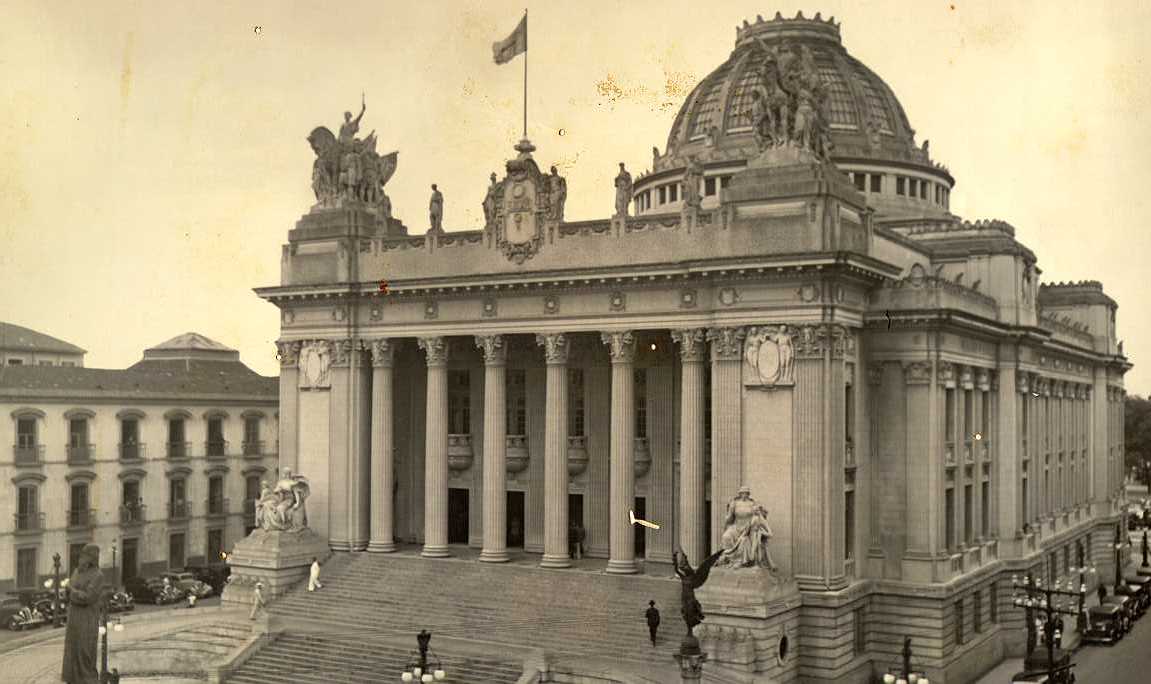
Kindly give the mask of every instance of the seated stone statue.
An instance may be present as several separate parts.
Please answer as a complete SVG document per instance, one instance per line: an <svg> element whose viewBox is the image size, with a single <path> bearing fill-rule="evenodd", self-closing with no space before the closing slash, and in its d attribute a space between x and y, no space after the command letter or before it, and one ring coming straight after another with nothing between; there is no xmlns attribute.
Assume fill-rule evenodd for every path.
<svg viewBox="0 0 1151 684"><path fill-rule="evenodd" d="M742 486L736 496L728 503L725 521L725 527L721 540L722 554L716 565L740 568L749 567L759 567L776 570L769 553L768 543L772 535L767 519L768 511L751 497L749 488Z"/></svg>

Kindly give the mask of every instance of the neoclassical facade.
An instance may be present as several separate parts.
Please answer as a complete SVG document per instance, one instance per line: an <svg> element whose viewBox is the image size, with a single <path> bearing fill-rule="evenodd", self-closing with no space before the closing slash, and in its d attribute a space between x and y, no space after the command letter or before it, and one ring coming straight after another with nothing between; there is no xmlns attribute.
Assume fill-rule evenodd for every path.
<svg viewBox="0 0 1151 684"><path fill-rule="evenodd" d="M743 484L770 510L773 559L803 592L798 617L786 626L800 642L798 664L784 665L767 653L751 659L755 670L786 681L865 681L896 658L906 633L918 640L917 658L939 681L968 681L1023 644L1022 615L1010 605L1010 574L1030 570L1056 577L1085 562L1112 568L1122 480L1123 375L1129 367L1115 335L1116 304L1097 281L1041 285L1037 257L1003 221L965 221L948 210L954 178L920 145L890 87L845 51L834 21L778 17L742 25L732 55L689 95L650 171L617 184L617 215L589 221L564 221L561 197L525 139L489 192L482 229L417 234L358 192L333 200L330 192L288 233L280 285L257 291L281 309L280 462L311 478L311 523L338 550L394 551L398 542L421 544L424 557L443 557L464 544L495 564L521 548L558 572L569 565L569 532L582 527L588 556L606 558L608 573L643 573L646 562L667 562L678 546L696 563L720 540L725 504ZM657 532L631 526L628 511L662 525ZM725 644L708 645L722 664Z"/></svg>

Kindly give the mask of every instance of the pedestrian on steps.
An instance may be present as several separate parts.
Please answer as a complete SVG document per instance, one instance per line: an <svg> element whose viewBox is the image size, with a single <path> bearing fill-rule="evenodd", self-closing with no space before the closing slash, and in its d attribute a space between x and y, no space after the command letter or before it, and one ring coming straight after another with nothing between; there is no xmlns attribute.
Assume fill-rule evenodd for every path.
<svg viewBox="0 0 1151 684"><path fill-rule="evenodd" d="M323 587L319 580L320 574L320 565L317 558L314 557L311 565L308 586L308 591L310 592Z"/></svg>
<svg viewBox="0 0 1151 684"><path fill-rule="evenodd" d="M1097 596L1101 605L1107 597L1107 591L1104 583L1100 580L1097 591Z"/></svg>
<svg viewBox="0 0 1151 684"><path fill-rule="evenodd" d="M252 606L250 614L250 619L254 621L256 618L259 611L265 607L265 602L263 594L263 588L264 586L262 582L257 582L253 591Z"/></svg>
<svg viewBox="0 0 1151 684"><path fill-rule="evenodd" d="M646 611L646 619L649 630L651 640L653 647L656 645L657 633L658 627L660 623L660 611L656 608L654 600L650 600L648 609Z"/></svg>

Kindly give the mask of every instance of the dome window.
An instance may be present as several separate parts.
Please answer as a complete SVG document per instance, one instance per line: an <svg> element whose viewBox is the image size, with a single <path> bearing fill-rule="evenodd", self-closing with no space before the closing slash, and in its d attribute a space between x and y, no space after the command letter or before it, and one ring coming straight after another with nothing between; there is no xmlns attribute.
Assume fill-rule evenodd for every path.
<svg viewBox="0 0 1151 684"><path fill-rule="evenodd" d="M928 181L920 181L920 198L926 201L927 197Z"/></svg>
<svg viewBox="0 0 1151 684"><path fill-rule="evenodd" d="M906 191L905 187L906 185L906 181L905 177L901 176L896 176L896 195L905 195Z"/></svg>
<svg viewBox="0 0 1151 684"><path fill-rule="evenodd" d="M662 205L667 203L667 186L662 186L658 188L658 204Z"/></svg>
<svg viewBox="0 0 1151 684"><path fill-rule="evenodd" d="M855 187L858 191L863 192L866 190L866 178L867 174L859 172L856 172L852 174Z"/></svg>
<svg viewBox="0 0 1151 684"><path fill-rule="evenodd" d="M882 174L871 174L870 179L870 192L875 193L881 193L882 189Z"/></svg>
<svg viewBox="0 0 1151 684"><path fill-rule="evenodd" d="M909 190L908 195L914 199L918 194L919 183L918 179L913 178L909 178Z"/></svg>
<svg viewBox="0 0 1151 684"><path fill-rule="evenodd" d="M678 194L679 186L676 184L672 184L669 186L669 202L674 202L678 201Z"/></svg>
<svg viewBox="0 0 1151 684"><path fill-rule="evenodd" d="M704 192L705 196L713 196L717 194L716 184L716 180L714 177L704 178Z"/></svg>

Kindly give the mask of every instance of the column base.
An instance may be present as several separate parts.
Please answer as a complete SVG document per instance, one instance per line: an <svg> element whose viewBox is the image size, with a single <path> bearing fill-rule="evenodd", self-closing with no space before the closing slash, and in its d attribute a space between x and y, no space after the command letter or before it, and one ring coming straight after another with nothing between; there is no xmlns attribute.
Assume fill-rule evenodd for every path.
<svg viewBox="0 0 1151 684"><path fill-rule="evenodd" d="M633 559L629 560L625 560L609 559L606 572L610 574L637 574L639 570L637 562Z"/></svg>
<svg viewBox="0 0 1151 684"><path fill-rule="evenodd" d="M368 544L367 551L370 552L389 553L397 551L397 546L394 541L372 541Z"/></svg>
<svg viewBox="0 0 1151 684"><path fill-rule="evenodd" d="M350 550L355 552L359 552L366 551L369 545L368 541L364 540L359 541L354 541L350 543Z"/></svg>
<svg viewBox="0 0 1151 684"><path fill-rule="evenodd" d="M554 569L571 568L571 563L570 558L567 554L557 555L544 554L541 560L540 565L541 568L550 568Z"/></svg>
<svg viewBox="0 0 1151 684"><path fill-rule="evenodd" d="M420 555L426 558L444 558L452 556L447 545L429 545L425 544Z"/></svg>
<svg viewBox="0 0 1151 684"><path fill-rule="evenodd" d="M351 551L351 546L348 541L340 540L329 540L329 547L334 551Z"/></svg>
<svg viewBox="0 0 1151 684"><path fill-rule="evenodd" d="M506 550L489 550L485 549L481 551L479 558L480 562L499 563L510 561L510 556Z"/></svg>

